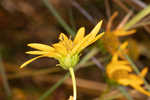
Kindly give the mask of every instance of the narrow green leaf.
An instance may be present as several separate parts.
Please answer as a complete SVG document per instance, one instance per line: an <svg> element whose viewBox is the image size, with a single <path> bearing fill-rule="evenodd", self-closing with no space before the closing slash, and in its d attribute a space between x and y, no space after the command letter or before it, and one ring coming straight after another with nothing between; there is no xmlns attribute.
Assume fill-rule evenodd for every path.
<svg viewBox="0 0 150 100"><path fill-rule="evenodd" d="M127 23L125 24L124 29L127 30L129 29L143 18L147 15L150 14L150 5L149 5L141 11L135 16Z"/></svg>

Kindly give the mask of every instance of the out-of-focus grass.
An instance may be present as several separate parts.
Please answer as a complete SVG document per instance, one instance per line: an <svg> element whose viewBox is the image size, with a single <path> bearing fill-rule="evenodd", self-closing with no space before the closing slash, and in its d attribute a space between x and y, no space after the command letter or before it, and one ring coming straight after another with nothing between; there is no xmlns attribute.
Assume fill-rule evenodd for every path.
<svg viewBox="0 0 150 100"><path fill-rule="evenodd" d="M74 36L75 34L75 33L65 22L57 12L52 5L50 1L49 3L48 0L43 0L43 1L45 5L56 18L57 20L63 28L67 31L69 35Z"/></svg>
<svg viewBox="0 0 150 100"><path fill-rule="evenodd" d="M124 29L128 30L129 29L131 28L138 22L143 18L149 14L150 14L150 5L149 5L137 14L135 15L137 16L135 16L127 23L126 24L124 27Z"/></svg>
<svg viewBox="0 0 150 100"><path fill-rule="evenodd" d="M8 81L5 71L5 69L2 61L1 54L0 56L0 74L2 77L3 84L5 92L6 92L7 98L9 100L10 99L12 95L11 92Z"/></svg>
<svg viewBox="0 0 150 100"><path fill-rule="evenodd" d="M44 0L45 5L48 7L52 14L56 17L58 21L67 32L69 32L70 35L74 35L75 33L65 22L60 16L57 12L53 7L50 2L47 1L49 0ZM128 30L128 29L132 28L132 26L138 22L144 17L150 13L150 6L149 6L140 12L127 23L124 27L124 29ZM45 98L53 92L51 91L54 91L66 78L67 77L70 75L66 74L64 78L62 79L57 83L50 89L45 93L43 95L39 100L44 100L44 98ZM133 100L132 98L125 89L121 86L118 87L121 92L126 96L128 100ZM133 67L133 68L138 75L139 73L139 71L131 59L126 55L125 56L129 62L130 62ZM146 81L145 80L146 85L148 85Z"/></svg>
<svg viewBox="0 0 150 100"><path fill-rule="evenodd" d="M60 25L64 28L68 35L74 36L75 34L74 29L75 31L74 19L72 15L74 15L70 13L70 19L71 19L70 21L72 25L72 28L68 25L66 23L61 17L61 15L57 13L57 12L53 7L52 3L50 2L53 0L43 0L45 1L41 0L43 1L45 5L51 13L55 16L56 20L57 21L58 21ZM135 27L134 26L134 25L137 26L141 24L141 23L138 23L139 21L150 13L150 6L148 5L145 9L141 11L135 16L125 24L124 28L127 30ZM79 66L84 67L89 65L93 65L93 63L91 62L87 62L93 55L97 54L98 50L94 49L93 48L91 52L87 52L88 54L83 58L79 64ZM66 78L67 77L69 77L69 73L67 76L67 74L59 81L57 81L59 82L53 85L55 86L53 86L44 93L39 100L43 100L54 91L57 87L61 85ZM38 75L38 72L41 76L42 73L49 73L52 71L45 71L47 70L51 70L49 69L43 69L45 70L41 70L36 72L36 71L32 73L32 69L30 72L29 70L29 75L27 71L27 73L20 73L13 76L11 77L20 77L18 78L26 76ZM128 55L125 55L127 59L131 64L134 70L138 75L140 71L138 69L132 60ZM123 94L124 93L129 100L131 100L130 96L129 96L127 92L128 91L124 92L125 91L123 88L123 92L121 88L121 90ZM99 4L101 5L99 6L104 6L104 2L100 0L101 1L96 1L99 2L103 2ZM104 51L103 47L101 48L102 52ZM100 46L102 46L104 45L100 43ZM104 52L105 56L106 55L108 54ZM146 81L145 80L145 84L147 84L148 85ZM115 97L113 99L117 98L119 97ZM8 75L12 75L13 74L8 74ZM73 12L71 13L75 13L77 12ZM107 62L109 61L105 61L103 62ZM142 24L145 25L143 22ZM77 0L76 3L78 3ZM114 10L112 9L111 9L112 11ZM82 2L84 1L79 1ZM90 1L93 2L95 1ZM95 12L97 11L92 11ZM108 58L104 59L105 60ZM76 7L75 9L77 9ZM78 10L80 10L79 8ZM78 17L80 17L79 15ZM10 56L9 58L11 58ZM82 8L82 5L81 6ZM99 14L98 15L99 17ZM94 51L95 50L97 51ZM85 63L82 63L83 62ZM5 87L6 89L6 86Z"/></svg>

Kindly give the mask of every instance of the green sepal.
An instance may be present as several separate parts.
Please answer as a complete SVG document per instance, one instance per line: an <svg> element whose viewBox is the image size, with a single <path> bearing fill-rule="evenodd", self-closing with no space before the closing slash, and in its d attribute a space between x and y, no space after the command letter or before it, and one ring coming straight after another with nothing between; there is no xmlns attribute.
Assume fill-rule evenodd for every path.
<svg viewBox="0 0 150 100"><path fill-rule="evenodd" d="M78 54L74 55L71 55L67 54L69 55L62 57L61 59L57 59L59 60L59 64L58 65L65 69L69 69L71 67L75 67L77 64L79 60L79 55Z"/></svg>

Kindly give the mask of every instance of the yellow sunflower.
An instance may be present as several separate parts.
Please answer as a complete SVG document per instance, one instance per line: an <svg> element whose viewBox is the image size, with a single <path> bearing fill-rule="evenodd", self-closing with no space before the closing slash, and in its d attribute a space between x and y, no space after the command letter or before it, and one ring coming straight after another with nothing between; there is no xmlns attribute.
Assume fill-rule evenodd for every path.
<svg viewBox="0 0 150 100"><path fill-rule="evenodd" d="M83 27L80 28L77 33L73 41L69 38L63 33L62 32L59 36L59 40L60 40L58 43L52 44L52 46L47 45L38 43L31 43L26 46L28 46L32 48L37 49L37 50L25 52L28 54L34 55L38 55L38 56L27 61L19 67L21 68L25 67L28 64L39 58L44 57L48 57L56 59L59 61L59 65L65 69L67 69L76 65L79 60L79 56L80 52L88 46L95 42L96 40L100 39L103 35L105 33L98 34L101 27L102 21L100 21L89 34L85 36L85 28Z"/></svg>
<svg viewBox="0 0 150 100"><path fill-rule="evenodd" d="M130 86L140 92L149 96L150 96L150 92L146 91L142 86L144 83L143 76L144 78L146 74L148 70L148 68L146 67L144 68L139 75L137 75L133 73L130 73L134 71L133 70L131 66L127 60L119 60L119 53L121 52L116 52L113 56L111 62L107 65L106 69L106 73L109 78L116 81L117 82L122 85L126 86ZM127 43L126 41L124 44L120 46L120 48L121 50L126 49Z"/></svg>

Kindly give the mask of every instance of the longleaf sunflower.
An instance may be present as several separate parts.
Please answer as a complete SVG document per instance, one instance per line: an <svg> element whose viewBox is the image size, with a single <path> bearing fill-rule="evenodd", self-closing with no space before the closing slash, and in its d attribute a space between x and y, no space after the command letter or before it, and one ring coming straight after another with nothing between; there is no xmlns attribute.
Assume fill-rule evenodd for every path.
<svg viewBox="0 0 150 100"><path fill-rule="evenodd" d="M67 69L76 65L79 60L79 53L88 46L95 42L96 40L100 39L103 35L105 33L98 34L99 31L101 27L102 21L100 21L89 34L85 36L85 29L86 28L82 27L78 30L76 35L73 41L69 38L63 33L62 32L59 36L59 40L60 40L58 43L52 44L52 46L47 45L38 43L31 43L26 46L28 46L32 48L37 49L37 50L25 52L28 54L34 55L38 55L38 56L27 61L19 67L21 68L25 67L28 64L39 58L44 57L48 57L56 59L59 61L59 65L65 69Z"/></svg>

